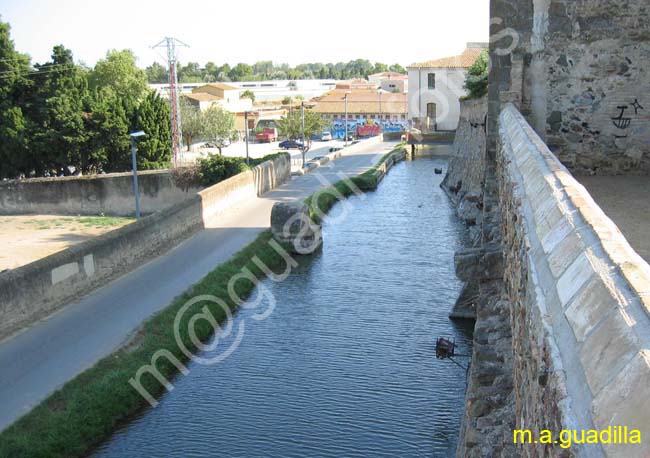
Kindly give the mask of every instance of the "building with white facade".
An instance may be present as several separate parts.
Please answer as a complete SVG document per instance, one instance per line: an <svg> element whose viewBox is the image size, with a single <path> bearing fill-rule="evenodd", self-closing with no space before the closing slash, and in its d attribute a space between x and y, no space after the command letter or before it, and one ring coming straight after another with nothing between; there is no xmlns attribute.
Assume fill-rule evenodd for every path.
<svg viewBox="0 0 650 458"><path fill-rule="evenodd" d="M312 79L307 80L281 80L259 81L249 81L218 83L210 83L213 84L226 84L243 92L249 89L254 95L256 101L278 101L288 96L293 98L300 96L307 100L324 94L335 88L336 84L336 80L332 79ZM192 93L195 89L206 85L206 83L179 83L179 90L181 94L187 94ZM150 84L149 86L156 91L163 97L168 97L169 88L169 84Z"/></svg>
<svg viewBox="0 0 650 458"><path fill-rule="evenodd" d="M482 51L488 48L488 43L467 43L467 47L460 55L438 59L420 63L415 63L407 67L409 92L408 97L408 113L414 127L425 133L439 131L455 131L458 125L460 114L460 98L468 93L464 87L467 71L476 60Z"/></svg>

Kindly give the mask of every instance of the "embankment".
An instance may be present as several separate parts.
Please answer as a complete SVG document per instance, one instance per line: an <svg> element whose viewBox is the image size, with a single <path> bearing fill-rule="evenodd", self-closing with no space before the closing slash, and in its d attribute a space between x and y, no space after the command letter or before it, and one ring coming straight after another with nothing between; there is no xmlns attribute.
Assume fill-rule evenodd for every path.
<svg viewBox="0 0 650 458"><path fill-rule="evenodd" d="M83 295L169 249L201 229L220 215L223 211L244 200L254 198L281 184L290 178L290 160L288 155L281 155L254 168L209 187L168 208L141 219L131 224L88 241L79 244L22 267L0 274L0 314L3 318L0 324L0 339L51 313L63 304Z"/></svg>

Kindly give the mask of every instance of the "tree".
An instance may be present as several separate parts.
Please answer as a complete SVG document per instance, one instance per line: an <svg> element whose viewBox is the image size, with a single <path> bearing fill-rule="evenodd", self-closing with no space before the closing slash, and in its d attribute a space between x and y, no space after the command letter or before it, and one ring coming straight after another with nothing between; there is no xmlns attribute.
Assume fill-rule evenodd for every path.
<svg viewBox="0 0 650 458"><path fill-rule="evenodd" d="M89 107L90 111L85 118L85 126L88 133L88 139L82 151L81 166L84 173L96 173L101 171L110 172L121 172L129 169L131 165L129 130L129 122L121 100L113 91L107 88L103 88L93 94Z"/></svg>
<svg viewBox="0 0 650 458"><path fill-rule="evenodd" d="M385 64L377 62L376 62L372 71L372 74L385 72L389 70L389 67Z"/></svg>
<svg viewBox="0 0 650 458"><path fill-rule="evenodd" d="M25 116L24 110L26 95L30 92L32 83L28 76L31 69L28 56L15 51L14 44L10 37L10 24L0 22L0 76L0 127L0 178L13 178L26 171L27 165L27 157L29 121Z"/></svg>
<svg viewBox="0 0 650 458"><path fill-rule="evenodd" d="M120 97L128 102L127 106L135 107L145 95L148 89L147 82L147 74L136 66L136 58L131 50L126 49L121 51L113 50L107 52L105 59L99 60L89 75L89 82L90 88L94 90L109 87Z"/></svg>
<svg viewBox="0 0 650 458"><path fill-rule="evenodd" d="M390 71L405 74L406 72L406 71L400 64L396 63L392 65L389 68Z"/></svg>
<svg viewBox="0 0 650 458"><path fill-rule="evenodd" d="M220 107L215 105L213 105L204 112L205 126L204 134L209 141L214 142L219 150L219 154L221 154L222 148L227 146L228 141L235 140L237 132L236 133L234 116Z"/></svg>
<svg viewBox="0 0 650 458"><path fill-rule="evenodd" d="M82 150L87 139L87 133L84 123L85 110L88 99L87 75L73 61L72 52L61 45L53 47L52 60L45 65L36 65L37 72L34 76L36 89L32 95L31 105L28 114L34 127L30 129L30 165L38 176L48 170L57 172L63 169L64 173L70 164L80 169Z"/></svg>
<svg viewBox="0 0 650 458"><path fill-rule="evenodd" d="M469 91L468 98L479 98L487 94L488 86L488 78L489 56L487 50L483 50L473 64L468 70L464 87Z"/></svg>
<svg viewBox="0 0 650 458"><path fill-rule="evenodd" d="M181 97L180 104L182 125L181 123L183 140L184 140L187 146L188 150L193 142L204 133L204 127L205 120L203 115L200 110L189 102L186 97Z"/></svg>
<svg viewBox="0 0 650 458"><path fill-rule="evenodd" d="M168 83L169 80L167 68L156 62L146 68L145 71L148 83L153 84L159 84Z"/></svg>
<svg viewBox="0 0 650 458"><path fill-rule="evenodd" d="M154 169L168 167L171 159L171 150L170 115L168 102L164 100L154 91L149 91L138 107L137 114L137 122L135 129L144 131L146 135L144 138L138 141L138 146L137 167L143 169Z"/></svg>
<svg viewBox="0 0 650 458"><path fill-rule="evenodd" d="M231 69L228 75L233 81L237 81L252 80L253 78L253 74L251 66L247 64L243 63L238 63L235 67Z"/></svg>
<svg viewBox="0 0 650 458"><path fill-rule="evenodd" d="M240 98L249 98L254 104L255 100L255 94L250 90L246 90L241 93Z"/></svg>
<svg viewBox="0 0 650 458"><path fill-rule="evenodd" d="M302 138L303 133L302 126L302 110L295 110L280 119L277 124L279 134L291 139L297 139ZM302 149L303 163L304 161L306 152L311 148L311 136L320 133L327 124L321 115L304 108L304 135L306 142Z"/></svg>

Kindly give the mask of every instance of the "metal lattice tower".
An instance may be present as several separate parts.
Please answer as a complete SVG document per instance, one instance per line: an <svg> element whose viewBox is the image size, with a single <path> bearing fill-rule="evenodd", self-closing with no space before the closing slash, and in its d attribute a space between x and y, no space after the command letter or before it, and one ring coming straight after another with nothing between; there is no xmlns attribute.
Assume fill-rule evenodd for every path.
<svg viewBox="0 0 650 458"><path fill-rule="evenodd" d="M170 121L172 140L172 157L174 166L180 165L182 152L182 128L180 108L180 95L178 89L176 50L176 46L190 47L178 39L171 37L165 37L162 41L152 47L165 47L167 50L167 57L169 72L169 88L170 110Z"/></svg>

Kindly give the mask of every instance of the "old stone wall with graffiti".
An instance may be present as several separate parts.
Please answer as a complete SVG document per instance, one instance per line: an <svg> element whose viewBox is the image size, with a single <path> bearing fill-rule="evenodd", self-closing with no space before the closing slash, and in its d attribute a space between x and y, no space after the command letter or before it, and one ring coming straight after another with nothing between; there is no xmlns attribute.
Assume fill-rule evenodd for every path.
<svg viewBox="0 0 650 458"><path fill-rule="evenodd" d="M577 174L650 174L650 6L646 0L627 0L620 2L599 0L491 0L492 27L491 60L490 135L496 137L496 118L503 102L514 102L550 148L567 167Z"/></svg>

